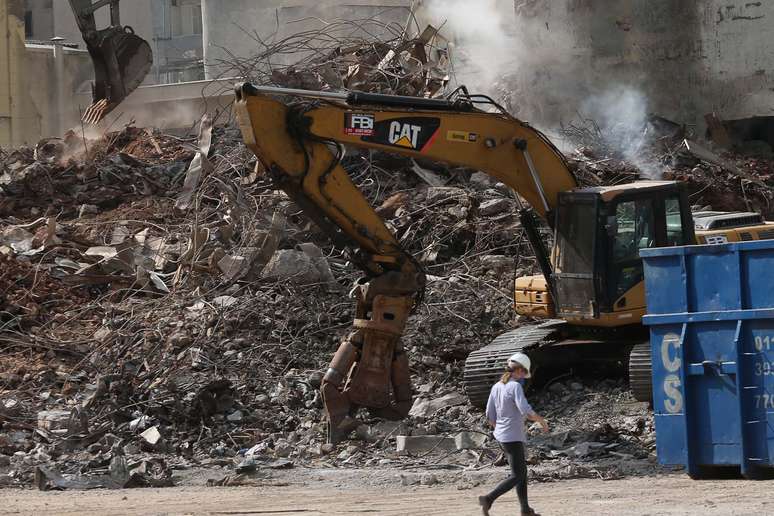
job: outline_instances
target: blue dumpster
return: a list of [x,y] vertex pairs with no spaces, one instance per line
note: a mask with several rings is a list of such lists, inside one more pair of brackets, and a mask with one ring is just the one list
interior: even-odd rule
[[644,261],[648,313],[643,322],[650,327],[653,375],[653,393],[658,462],[667,465],[684,465],[692,477],[700,479],[719,466],[736,466],[748,478],[770,477],[774,466],[774,240],[725,244],[651,249],[640,251]]

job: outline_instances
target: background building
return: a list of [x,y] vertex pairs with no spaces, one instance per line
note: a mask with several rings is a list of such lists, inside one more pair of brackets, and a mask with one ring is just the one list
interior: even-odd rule
[[[144,83],[149,84],[163,84],[203,79],[202,25],[201,0],[124,0],[121,4],[121,23],[133,28],[138,35],[150,43],[154,56],[154,67]],[[68,0],[58,0],[52,4],[52,0],[25,0],[32,19],[32,39],[47,41],[53,36],[62,37],[66,41],[85,47]],[[102,28],[109,23],[109,10],[106,6],[96,12],[98,27]],[[54,24],[49,28],[49,17]]]
[[[345,2],[333,0],[269,0],[258,2],[250,0],[202,0],[205,75],[208,79],[221,77],[230,68],[226,63],[232,56],[247,57],[264,48],[259,40],[267,42],[279,41],[293,34],[321,28],[327,22],[335,19],[354,20],[364,20],[368,18],[378,18],[380,22],[405,25],[410,13],[412,0],[349,0]],[[277,56],[278,63],[297,60],[299,56]],[[351,35],[358,34],[354,26]]]
[[[583,116],[598,119],[639,120],[644,112],[657,114],[704,132],[706,114],[714,113],[739,129],[754,133],[747,137],[774,142],[774,53],[770,50],[774,35],[774,3],[730,0],[544,0],[349,0],[345,2],[334,0],[123,0],[122,23],[130,26],[153,47],[155,62],[145,84],[161,84],[215,79],[234,74],[227,64],[233,57],[248,57],[261,49],[263,44],[321,26],[332,19],[361,20],[373,18],[402,27],[414,6],[419,22],[441,26],[444,35],[456,41],[455,74],[457,81],[510,101],[508,107],[519,116],[547,129]],[[64,89],[55,96],[39,89],[5,87],[29,97],[36,114],[26,116],[29,135],[48,136],[68,123],[46,120],[62,114],[62,108],[46,111],[53,98],[69,98],[73,91],[88,97],[90,78],[89,64],[68,0],[2,0],[21,21],[20,38],[26,38],[30,64],[25,69],[35,84]],[[58,47],[66,57],[66,79],[55,81],[54,46],[48,44],[56,36],[81,48]],[[17,22],[2,20],[8,34],[17,34]],[[297,59],[299,55],[276,56],[280,65]],[[203,86],[187,85],[185,92],[209,92]],[[164,102],[175,99],[174,89],[164,88]],[[7,40],[4,59],[19,48]],[[100,9],[98,23],[107,24],[108,9]],[[145,98],[162,89],[146,91]]]

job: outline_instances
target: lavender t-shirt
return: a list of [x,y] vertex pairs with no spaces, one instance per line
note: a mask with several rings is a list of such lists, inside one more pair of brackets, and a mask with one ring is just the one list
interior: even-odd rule
[[486,416],[489,421],[496,421],[494,436],[499,442],[526,442],[525,427],[525,417],[534,413],[524,394],[523,386],[514,379],[505,384],[498,382],[492,387],[486,409]]

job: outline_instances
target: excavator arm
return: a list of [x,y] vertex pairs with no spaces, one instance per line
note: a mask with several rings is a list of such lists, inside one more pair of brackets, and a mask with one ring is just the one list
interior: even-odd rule
[[[406,156],[429,159],[479,170],[509,186],[546,219],[557,202],[558,193],[575,188],[576,182],[559,151],[539,131],[505,113],[491,113],[475,108],[476,97],[464,95],[452,100],[425,99],[353,92],[349,93],[314,92],[243,85],[237,87],[235,109],[246,145],[253,151],[278,188],[283,189],[339,245],[353,250],[352,259],[367,274],[357,292],[357,307],[353,330],[339,347],[324,378],[322,392],[329,423],[329,440],[336,441],[353,429],[355,408],[362,406],[385,418],[400,419],[406,416],[412,404],[408,360],[400,342],[408,316],[424,291],[425,277],[420,265],[400,244],[340,165],[341,145],[380,150]],[[528,208],[521,209],[524,223],[535,220]],[[544,248],[535,250],[543,255],[541,266],[551,268]],[[543,246],[533,223],[533,245]]]

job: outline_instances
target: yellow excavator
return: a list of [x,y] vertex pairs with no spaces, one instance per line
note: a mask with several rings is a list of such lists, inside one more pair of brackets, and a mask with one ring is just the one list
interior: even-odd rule
[[[407,319],[422,297],[426,277],[420,264],[400,244],[340,165],[344,145],[439,161],[481,171],[512,188],[520,205],[519,218],[534,250],[542,275],[520,278],[515,281],[515,307],[518,313],[549,320],[505,333],[467,359],[464,375],[465,389],[473,404],[482,404],[508,356],[518,351],[541,355],[535,363],[565,363],[593,358],[626,360],[632,351],[631,382],[639,398],[650,398],[650,353],[646,335],[640,320],[645,312],[643,269],[639,253],[642,248],[691,244],[711,238],[715,241],[769,238],[774,226],[765,223],[758,214],[707,212],[692,215],[683,186],[673,181],[644,181],[608,187],[579,188],[561,153],[541,132],[508,114],[487,96],[468,94],[464,87],[445,99],[430,99],[355,92],[319,92],[256,86],[246,83],[237,87],[234,107],[244,140],[277,187],[285,191],[340,247],[351,250],[351,259],[366,273],[356,292],[356,316],[351,333],[342,341],[323,379],[322,392],[329,423],[329,439],[336,441],[353,429],[357,407],[366,407],[378,416],[393,419],[405,418],[412,404],[408,359],[400,341]],[[539,217],[553,230],[553,249],[550,253],[539,230]]]

